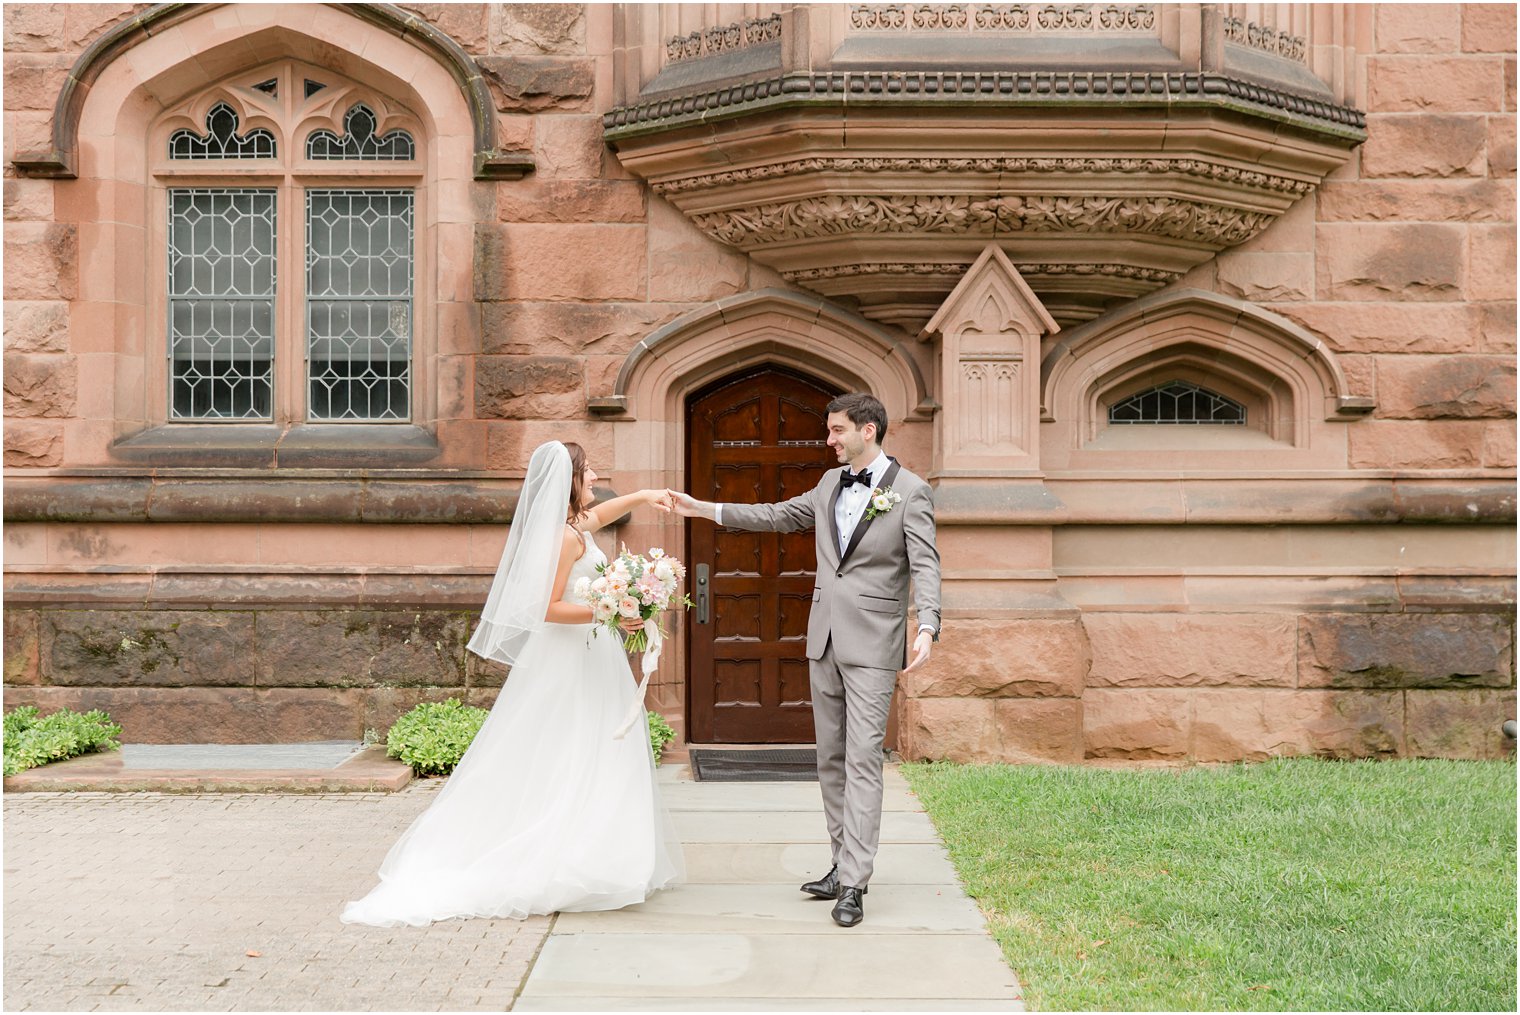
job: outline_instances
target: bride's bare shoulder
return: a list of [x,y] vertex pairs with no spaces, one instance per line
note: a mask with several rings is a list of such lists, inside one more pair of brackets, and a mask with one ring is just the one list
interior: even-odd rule
[[562,556],[577,561],[586,551],[584,539],[579,531],[568,526],[565,527],[561,551]]

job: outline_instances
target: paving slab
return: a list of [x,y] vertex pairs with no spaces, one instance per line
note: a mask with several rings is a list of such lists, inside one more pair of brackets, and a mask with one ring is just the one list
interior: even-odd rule
[[609,996],[561,998],[543,997],[520,997],[512,1011],[529,1012],[575,1011],[637,1011],[660,1012],[694,1011],[838,1011],[883,1012],[920,1011],[949,1012],[969,1011],[1004,1012],[1024,1011],[1021,1002],[1000,1000],[925,999],[919,998],[822,999],[816,998],[689,998],[669,997],[631,998]]
[[[725,783],[726,791],[718,796],[712,792],[712,783],[681,781],[668,782],[661,787],[662,800],[670,811],[698,809],[706,813],[729,811],[753,812],[798,810],[812,812],[822,807],[818,783]],[[918,811],[922,809],[904,782],[896,781],[885,788],[882,811]]]
[[322,742],[314,744],[204,745],[124,745],[121,750],[89,754],[41,766],[4,779],[4,792],[165,792],[288,793],[395,792],[413,781],[410,767],[386,756],[384,747]]
[[[742,812],[729,810],[709,811],[684,810],[670,813],[681,842],[739,843],[780,841],[827,844],[828,838],[820,804],[815,811]],[[935,843],[940,841],[926,814],[907,812],[883,812],[881,824],[881,841]]]
[[[684,844],[688,884],[769,884],[794,887],[819,876],[827,870],[830,850],[821,837],[816,843],[689,843]],[[943,885],[955,882],[955,872],[942,845],[935,843],[886,843],[879,848],[872,883],[876,885],[918,884]]]
[[[792,886],[769,884],[686,884],[677,891],[659,892],[641,905],[614,912],[560,914],[555,926],[556,934],[599,933],[689,934],[731,931],[736,918],[744,920],[751,934],[804,934],[835,929],[830,914],[832,903],[808,897]],[[865,935],[910,933],[924,931],[940,934],[986,934],[985,921],[975,904],[962,893],[948,890],[942,885],[874,885],[866,898],[870,918],[853,931]]]
[[891,998],[1010,1000],[1018,994],[1017,983],[995,943],[985,935],[918,933],[864,936],[833,927],[819,934],[760,934],[744,932],[687,934],[603,933],[571,934],[551,933],[529,977],[523,997],[585,997],[614,995],[625,997],[750,998],[804,997],[820,999]]

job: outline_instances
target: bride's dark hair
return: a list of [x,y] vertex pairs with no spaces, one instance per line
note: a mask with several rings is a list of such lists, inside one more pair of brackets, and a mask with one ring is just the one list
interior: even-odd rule
[[587,466],[587,457],[585,451],[579,444],[571,442],[563,442],[570,456],[572,468],[569,502],[567,509],[567,522],[573,526],[585,515],[592,499],[592,492],[586,488],[584,477]]

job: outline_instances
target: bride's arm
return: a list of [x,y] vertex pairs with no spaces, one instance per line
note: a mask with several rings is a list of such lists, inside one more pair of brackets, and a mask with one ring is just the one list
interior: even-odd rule
[[589,606],[561,601],[564,595],[570,571],[576,561],[585,551],[585,545],[578,533],[567,529],[562,544],[550,602],[546,611],[545,620],[549,623],[577,625],[593,623],[595,618]]
[[643,505],[654,505],[666,511],[670,511],[666,490],[642,490],[637,492],[618,497],[600,504],[588,510],[582,526],[588,531],[597,531],[637,507]]

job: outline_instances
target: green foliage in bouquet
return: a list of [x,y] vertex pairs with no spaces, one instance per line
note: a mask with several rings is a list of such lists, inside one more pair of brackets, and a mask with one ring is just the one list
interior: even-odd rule
[[118,749],[121,745],[115,738],[123,731],[105,712],[97,710],[81,713],[64,708],[43,718],[36,706],[21,706],[3,717],[3,774],[7,777],[50,762],[93,752]]
[[457,765],[486,720],[488,713],[486,709],[463,705],[459,700],[451,698],[439,703],[423,703],[400,717],[391,727],[386,738],[387,755],[408,764],[417,776],[446,775]]
[[660,713],[653,711],[648,711],[647,717],[651,746],[653,754],[654,764],[659,765],[665,746],[675,737],[675,732]]

